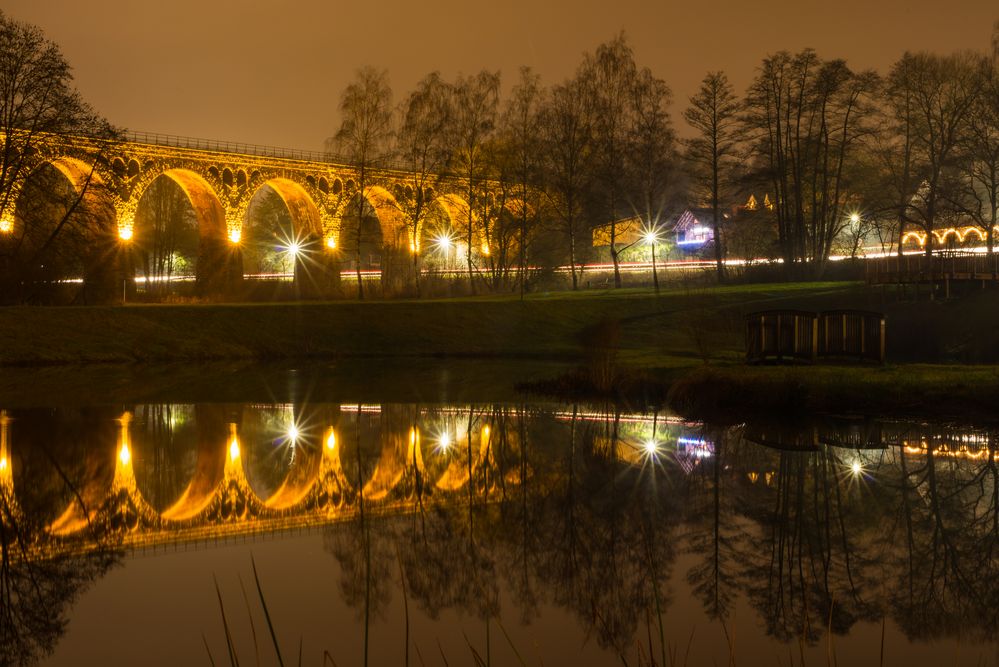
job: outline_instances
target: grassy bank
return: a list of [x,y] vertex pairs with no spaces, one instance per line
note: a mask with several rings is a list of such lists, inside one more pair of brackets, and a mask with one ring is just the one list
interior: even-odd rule
[[[444,300],[173,306],[146,306],[63,308],[27,307],[0,309],[0,365],[114,362],[165,362],[234,359],[286,359],[310,357],[410,356],[574,358],[582,355],[581,333],[603,319],[619,322],[621,355],[628,360],[673,366],[690,362],[703,342],[694,330],[705,314],[723,318],[726,331],[736,310],[753,305],[807,301],[817,295],[853,291],[853,286],[839,283],[726,287],[703,290],[666,289],[658,297],[650,290],[594,291],[531,296],[523,301],[511,296]],[[729,339],[711,353],[734,354],[735,342]]]
[[[733,417],[764,411],[774,413],[822,411],[965,416],[992,420],[999,397],[999,313],[999,292],[980,291],[949,302],[907,301],[853,282],[730,286],[700,289],[591,291],[517,297],[487,297],[442,300],[85,308],[0,308],[0,366],[8,366],[0,383],[0,399],[37,386],[43,397],[48,389],[41,378],[50,375],[69,387],[72,373],[40,374],[38,366],[122,362],[135,368],[114,377],[150,375],[134,362],[181,364],[183,377],[200,374],[190,363],[210,361],[298,364],[324,360],[341,364],[343,382],[412,360],[459,359],[554,361],[549,379],[529,373],[499,373],[502,382],[560,398],[621,398],[638,404],[665,400],[692,416]],[[886,313],[889,363],[885,366],[750,367],[743,364],[743,314],[768,308],[866,308]]]

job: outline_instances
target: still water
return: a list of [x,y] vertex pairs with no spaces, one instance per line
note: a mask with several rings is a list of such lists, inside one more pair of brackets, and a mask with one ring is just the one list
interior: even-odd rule
[[581,665],[997,664],[996,629],[999,610],[999,487],[995,433],[970,427],[836,419],[780,427],[745,424],[717,426],[686,422],[671,414],[616,406],[511,401],[325,402],[314,397],[294,402],[167,402],[4,408],[0,414],[0,499],[3,557],[0,575],[0,648],[3,664],[278,664],[329,665]]

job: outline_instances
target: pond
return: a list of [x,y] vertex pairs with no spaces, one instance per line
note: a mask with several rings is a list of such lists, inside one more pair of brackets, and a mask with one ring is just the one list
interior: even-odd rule
[[[450,368],[448,380],[402,391],[324,387],[266,392],[219,387],[219,402],[178,388],[147,390],[156,400],[133,400],[135,392],[65,396],[57,405],[13,399],[0,408],[0,495],[3,565],[0,575],[0,646],[4,664],[278,664],[330,665],[771,664],[995,664],[999,584],[999,469],[996,464],[997,434],[983,427],[828,417],[799,423],[714,425],[688,422],[665,410],[549,402],[481,388],[506,371],[478,364],[479,386],[461,384],[470,367]],[[262,378],[295,378],[293,371],[260,371]]]

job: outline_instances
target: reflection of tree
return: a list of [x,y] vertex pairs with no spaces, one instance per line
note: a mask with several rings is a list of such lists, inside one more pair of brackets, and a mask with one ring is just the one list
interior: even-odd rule
[[[96,546],[80,555],[54,555],[45,553],[45,522],[42,514],[26,515],[15,500],[5,450],[3,470],[7,473],[0,482],[0,664],[33,664],[50,654],[65,631],[72,604],[88,585],[104,575],[121,557],[114,549],[121,535],[107,529],[107,525],[96,523],[86,530],[88,536],[94,540]],[[52,467],[59,467],[58,478],[69,484],[70,478],[78,478],[77,470],[61,469],[58,448],[62,443],[55,441],[50,444],[56,450],[43,452]],[[70,496],[81,497],[74,487],[67,490]],[[34,465],[36,473],[41,466],[37,461]]]
[[[903,510],[897,528],[903,533],[900,539],[886,545],[899,585],[890,591],[888,601],[901,628],[909,637],[926,639],[953,636],[975,639],[991,639],[996,636],[997,612],[996,567],[993,553],[996,542],[996,463],[991,459],[975,465],[943,458],[931,447],[924,456],[900,455],[900,493]],[[990,442],[989,453],[996,451]]]
[[739,501],[738,488],[733,485],[728,485],[723,477],[723,466],[728,465],[727,434],[724,430],[719,430],[712,439],[715,444],[714,455],[707,466],[698,466],[697,473],[691,480],[692,497],[688,507],[692,530],[689,539],[689,549],[703,558],[686,574],[694,593],[703,604],[709,618],[728,619],[735,591],[733,580],[737,574],[736,555],[737,543],[741,536],[739,528],[733,520]]
[[[640,623],[647,623],[662,637],[661,621],[669,604],[667,585],[675,555],[673,534],[681,513],[674,507],[676,486],[664,483],[659,468],[636,469],[621,463],[613,445],[594,454],[592,421],[581,427],[575,416],[566,424],[555,423],[543,415],[513,415],[504,407],[487,412],[471,411],[459,418],[464,447],[471,447],[468,433],[481,433],[485,421],[491,428],[488,451],[479,467],[470,471],[471,485],[451,492],[436,491],[429,502],[412,501],[413,512],[391,521],[379,520],[377,530],[362,531],[360,514],[353,527],[337,529],[360,536],[352,541],[327,541],[327,546],[345,569],[344,579],[364,584],[363,559],[370,556],[373,576],[391,577],[396,558],[401,566],[409,597],[434,618],[444,609],[455,609],[487,622],[500,615],[499,590],[511,590],[524,618],[530,618],[545,598],[574,611],[601,645],[625,654]],[[358,593],[347,594],[348,603],[359,607],[367,603]],[[473,458],[470,451],[460,460],[467,464]],[[370,604],[386,602],[378,593]]]
[[865,573],[860,559],[852,554],[861,538],[849,534],[865,524],[864,517],[852,511],[862,507],[864,499],[854,493],[853,503],[844,503],[844,486],[853,482],[844,471],[847,467],[827,447],[817,452],[780,454],[774,479],[776,493],[769,511],[764,504],[749,505],[750,517],[761,526],[758,535],[747,542],[743,583],[752,604],[763,615],[768,633],[782,639],[799,637],[815,642],[827,626],[837,633],[845,633],[859,620],[872,620],[878,617],[876,609],[865,600],[873,583]]
[[[103,576],[117,561],[117,555],[109,550],[101,549],[79,556],[37,561],[18,551],[19,547],[13,543],[33,539],[29,533],[20,528],[6,525],[0,531],[3,553],[0,569],[0,661],[4,664],[32,664],[51,653],[64,632],[68,622],[67,616],[75,600],[90,584]],[[9,516],[5,507],[4,518]]]

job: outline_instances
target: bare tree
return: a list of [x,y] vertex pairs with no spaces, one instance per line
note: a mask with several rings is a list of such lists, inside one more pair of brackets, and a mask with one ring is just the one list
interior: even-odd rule
[[724,279],[724,250],[721,237],[720,212],[721,202],[727,187],[738,144],[738,116],[741,106],[725,74],[721,71],[708,73],[703,80],[697,94],[690,98],[690,105],[684,113],[684,118],[697,134],[686,142],[686,157],[690,161],[693,179],[699,191],[704,193],[711,206],[714,238],[714,247],[717,275],[720,281]]
[[982,81],[980,92],[969,115],[967,131],[962,134],[962,162],[968,176],[962,198],[962,210],[982,228],[986,236],[987,252],[992,254],[995,244],[995,228],[999,221],[999,62],[981,70]]
[[352,162],[357,170],[358,225],[355,251],[358,298],[364,299],[361,264],[362,230],[366,200],[365,194],[371,169],[380,165],[390,154],[390,138],[392,134],[392,94],[386,71],[365,67],[357,71],[355,81],[346,88],[341,97],[339,108],[342,118],[341,125],[335,136],[335,142],[344,156]]
[[593,149],[593,118],[594,110],[583,84],[578,78],[553,87],[541,114],[541,151],[543,174],[543,191],[556,218],[556,223],[567,242],[572,288],[578,290],[579,276],[577,266],[580,255],[578,247],[583,233],[580,226],[582,220],[584,199],[590,180]]
[[786,269],[793,276],[802,265],[811,264],[816,275],[821,273],[837,236],[849,222],[843,207],[850,193],[857,156],[857,143],[869,134],[873,112],[871,100],[878,87],[878,76],[872,72],[853,73],[842,60],[823,61],[810,48],[794,55],[783,51],[765,59],[747,95],[745,125],[755,141],[755,150],[762,158],[762,176],[775,193],[774,206],[780,244]]
[[929,256],[933,250],[933,232],[941,215],[947,213],[953,199],[960,143],[984,80],[981,72],[986,62],[981,55],[967,52],[944,56],[926,53],[905,54],[889,75],[890,101],[896,116],[903,116],[913,173],[919,176],[909,184],[919,183],[914,192],[903,205],[902,224],[915,224],[926,234],[925,252]]
[[513,212],[517,217],[519,225],[517,246],[518,262],[518,283],[522,299],[526,288],[529,228],[539,209],[539,203],[534,195],[539,176],[541,133],[541,108],[545,102],[539,76],[526,66],[520,69],[520,79],[506,105],[502,118],[501,133],[508,148],[511,176],[517,196],[517,203]]
[[407,169],[412,195],[408,189],[400,200],[410,234],[410,246],[416,290],[420,295],[420,235],[434,202],[429,197],[439,190],[439,184],[447,165],[448,153],[448,131],[451,125],[453,112],[452,88],[441,79],[440,72],[433,72],[420,81],[401,107],[401,121],[396,143],[396,152]]
[[[76,255],[87,253],[94,254],[100,243],[91,235],[87,236],[81,217],[99,155],[93,155],[83,187],[73,194],[73,200],[60,209],[59,220],[32,227],[16,224],[14,209],[34,166],[34,158],[48,134],[63,133],[109,138],[114,135],[113,129],[84,102],[73,86],[71,69],[56,44],[48,40],[38,28],[9,19],[0,11],[0,287],[4,299],[11,299],[16,291],[13,287],[33,268],[57,261],[53,254],[60,249],[57,240],[71,236],[81,237],[69,252]],[[31,203],[39,208],[55,203],[35,201]],[[41,195],[43,189],[36,189],[35,195]]]
[[628,183],[629,141],[634,122],[633,107],[631,102],[638,73],[631,48],[621,33],[614,39],[597,47],[593,54],[587,54],[580,69],[579,77],[593,101],[595,112],[593,116],[593,136],[597,149],[594,153],[594,165],[598,185],[592,189],[598,213],[609,226],[610,252],[614,270],[615,287],[622,287],[617,244],[617,226]]
[[451,130],[453,142],[452,151],[452,166],[454,173],[465,182],[467,210],[462,232],[465,241],[468,276],[471,292],[475,292],[475,272],[473,256],[474,243],[475,211],[485,203],[478,200],[478,189],[488,174],[488,162],[485,158],[488,142],[496,126],[499,104],[500,73],[483,71],[473,76],[460,76],[454,86],[455,100],[453,121]]
[[655,254],[661,218],[666,208],[669,195],[675,152],[674,133],[668,107],[671,101],[671,92],[666,82],[655,77],[649,69],[645,68],[638,73],[632,91],[632,101],[634,118],[630,133],[629,149],[632,179],[632,208],[643,219],[648,233],[652,235],[653,282],[657,293],[659,288],[658,276],[655,267]]

